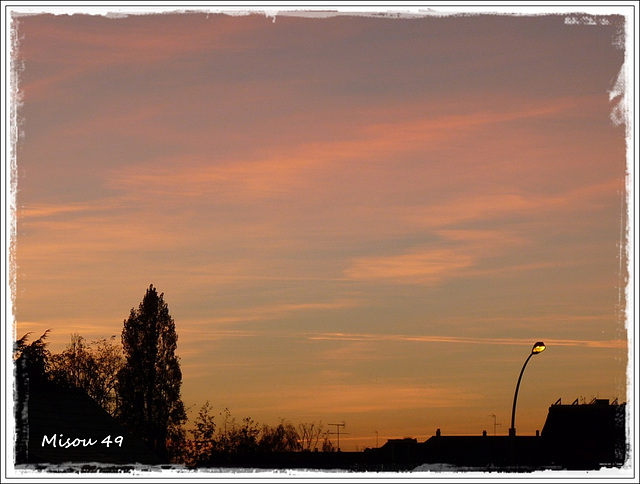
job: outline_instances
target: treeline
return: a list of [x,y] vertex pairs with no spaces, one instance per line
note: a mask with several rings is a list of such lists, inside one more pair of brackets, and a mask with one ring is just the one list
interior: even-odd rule
[[196,466],[217,466],[239,461],[244,456],[269,453],[296,452],[334,452],[335,448],[321,422],[294,424],[284,419],[276,426],[260,425],[248,416],[237,421],[226,408],[217,415],[208,400],[200,407],[192,425],[187,429],[187,415],[180,393],[182,375],[178,358],[175,354],[178,337],[164,297],[151,284],[137,310],[133,308],[124,323],[120,345],[114,336],[89,342],[79,334],[72,334],[70,342],[62,352],[53,355],[48,348],[49,329],[40,338],[28,343],[30,332],[15,342],[14,351],[17,385],[16,423],[19,428],[28,385],[49,385],[81,389],[151,449],[164,461]]
[[240,462],[247,458],[260,454],[292,452],[332,452],[336,450],[329,437],[329,431],[324,430],[323,423],[301,423],[296,426],[283,418],[277,426],[261,425],[249,417],[245,417],[239,423],[226,407],[219,415],[220,421],[216,423],[213,409],[208,401],[200,409],[194,423],[195,428],[189,431],[191,437],[181,461],[196,466],[223,465]]

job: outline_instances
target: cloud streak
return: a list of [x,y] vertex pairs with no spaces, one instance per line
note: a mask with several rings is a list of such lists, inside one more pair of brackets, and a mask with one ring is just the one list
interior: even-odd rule
[[[449,387],[427,387],[414,384],[404,383],[367,384],[322,384],[322,398],[318,398],[318,389],[313,387],[289,389],[283,389],[275,396],[271,396],[265,401],[263,394],[247,392],[243,397],[244,412],[253,412],[266,409],[272,413],[290,414],[301,409],[308,415],[322,415],[333,414],[337,410],[343,414],[353,414],[392,411],[404,411],[408,409],[423,409],[428,401],[431,408],[458,408],[472,406],[479,395],[473,394],[466,394],[458,389]],[[263,400],[264,404],[259,407],[253,406],[249,402]]]
[[[250,202],[318,189],[315,181],[335,172],[358,183],[359,173],[361,180],[376,179],[386,171],[383,162],[387,157],[428,148],[435,143],[455,143],[456,139],[468,130],[490,127],[516,120],[557,115],[577,101],[573,100],[548,106],[501,113],[489,111],[451,117],[446,115],[425,120],[421,117],[382,124],[367,119],[381,117],[381,113],[362,113],[362,125],[350,129],[350,140],[304,142],[270,153],[255,152],[250,159],[219,159],[214,155],[208,159],[201,153],[186,157],[159,159],[147,164],[140,164],[113,170],[109,188],[135,192],[139,198],[153,194],[165,196],[195,198],[215,195],[218,200]],[[493,202],[500,207],[511,205],[521,206],[526,202],[515,195],[504,197],[496,196]],[[478,210],[475,203],[469,203],[466,209]]]
[[[276,304],[263,306],[252,307],[234,311],[229,315],[213,317],[194,323],[194,321],[190,321],[190,325],[194,324],[207,326],[254,322],[267,322],[271,320],[288,317],[293,314],[321,311],[333,311],[343,309],[356,307],[362,304],[358,301],[353,299],[338,299],[338,300],[323,302],[308,302]],[[225,330],[219,330],[214,333],[221,336],[225,334]],[[234,335],[233,331],[229,334]],[[209,329],[205,332],[209,333]]]
[[[508,346],[520,345],[531,346],[531,339],[463,337],[442,336],[399,335],[389,334],[361,334],[339,333],[310,333],[306,336],[311,340],[353,341],[358,342],[401,342],[434,343],[468,344],[495,345],[510,345]],[[627,340],[582,340],[560,339],[546,339],[545,342],[548,346],[568,346],[577,347],[622,349],[627,347]]]
[[435,284],[446,277],[454,277],[459,270],[470,268],[473,264],[473,259],[468,255],[463,254],[453,249],[426,249],[421,251],[417,250],[411,253],[384,257],[372,257],[355,259],[345,271],[346,278],[353,280],[372,280],[405,283]]

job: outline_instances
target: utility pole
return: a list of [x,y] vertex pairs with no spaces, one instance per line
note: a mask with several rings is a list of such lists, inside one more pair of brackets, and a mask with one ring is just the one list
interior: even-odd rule
[[497,418],[495,414],[491,414],[490,417],[493,417],[493,424],[494,432],[494,436],[496,436],[496,427],[502,424],[497,423],[496,420]]
[[[344,422],[342,423],[329,423],[328,425],[336,426],[336,432],[329,432],[329,434],[337,434],[337,451],[340,452],[340,427],[345,427],[345,423]],[[344,431],[343,434],[345,434]]]

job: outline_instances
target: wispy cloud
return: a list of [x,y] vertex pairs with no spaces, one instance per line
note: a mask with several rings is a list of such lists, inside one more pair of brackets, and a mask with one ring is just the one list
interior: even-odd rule
[[[203,51],[238,49],[230,40],[235,35],[252,30],[259,24],[248,22],[230,22],[231,17],[219,16],[177,14],[173,15],[144,15],[135,22],[135,15],[117,19],[105,19],[95,15],[79,14],[66,18],[58,16],[56,22],[52,22],[50,16],[45,14],[28,18],[16,14],[15,20],[19,28],[21,22],[27,20],[33,28],[27,36],[21,36],[18,47],[20,54],[34,61],[49,62],[56,61],[57,73],[38,85],[50,89],[53,84],[66,85],[78,76],[97,71],[102,72],[107,68],[126,65],[138,68],[168,61]],[[40,93],[48,93],[36,88],[36,83],[23,86],[32,98],[38,99]],[[157,35],[157,29],[161,29],[164,35]]]
[[[320,399],[317,388],[313,386],[298,388],[284,388],[275,394],[269,394],[245,392],[241,402],[246,406],[243,411],[259,411],[282,412],[282,416],[303,410],[306,415],[323,415],[332,414],[338,411],[345,414],[388,411],[398,411],[424,408],[427,401],[430,408],[458,408],[472,406],[479,396],[475,394],[467,393],[458,388],[417,385],[415,382],[400,383],[396,382],[379,383],[323,384]],[[251,401],[262,401],[261,406],[252,406]]]
[[367,280],[388,281],[402,283],[410,283],[435,284],[445,277],[453,277],[457,271],[473,266],[473,260],[471,256],[459,252],[453,249],[424,249],[416,250],[411,253],[384,257],[372,257],[358,258],[352,261],[349,266],[344,272],[346,278],[354,280]]
[[[279,197],[297,192],[308,194],[308,190],[319,190],[317,180],[337,171],[341,176],[353,181],[356,189],[363,184],[367,185],[385,175],[389,167],[386,157],[403,153],[427,149],[437,141],[444,144],[453,142],[466,130],[474,130],[518,119],[547,116],[560,112],[579,101],[569,100],[564,102],[503,112],[481,111],[477,113],[455,116],[444,115],[426,119],[422,116],[380,124],[374,119],[382,116],[380,112],[364,110],[359,120],[349,126],[347,139],[317,140],[305,140],[282,147],[270,147],[266,150],[253,140],[254,152],[241,159],[221,159],[213,154],[209,156],[199,153],[173,158],[157,159],[149,164],[140,164],[114,169],[108,183],[111,188],[135,192],[140,199],[144,194],[155,193],[171,197],[199,197],[214,196],[218,199],[235,202],[261,200]],[[516,195],[498,195],[491,199],[466,200],[470,218],[474,213],[510,206],[515,209],[527,207],[527,202]],[[326,126],[318,126],[322,138]],[[378,189],[383,189],[391,180],[387,179]],[[354,173],[366,173],[365,177],[359,178]]]
[[[593,215],[611,203],[611,194],[622,187],[622,180],[609,180],[602,183],[570,191],[561,195],[475,195],[465,199],[454,199],[438,205],[391,209],[395,214],[395,218],[406,220],[407,226],[417,230],[427,230],[438,237],[427,246],[418,246],[401,253],[354,258],[348,262],[343,274],[347,279],[414,284],[437,284],[447,279],[463,276],[479,276],[491,274],[507,275],[545,268],[559,267],[577,263],[564,258],[538,259],[534,262],[497,264],[495,259],[519,248],[534,247],[539,243],[537,231],[531,231],[532,226],[545,226],[543,233],[565,232],[575,230],[575,225],[556,223],[550,227],[546,225],[546,214],[562,214],[569,221],[572,215],[590,210]],[[491,259],[495,261],[492,268],[480,267],[481,261]],[[504,220],[516,220],[505,227],[500,224]],[[479,223],[485,224],[483,229],[470,228]]]
[[98,207],[94,205],[68,204],[47,204],[39,203],[18,208],[14,213],[15,217],[23,221],[31,219],[43,219],[51,217],[55,217],[67,214],[76,214],[96,210]]
[[481,260],[501,255],[506,248],[512,249],[519,246],[525,246],[531,243],[523,236],[506,229],[467,229],[463,228],[449,229],[439,229],[434,226],[433,234],[438,237],[428,246],[419,246],[406,251],[405,253],[355,258],[349,261],[344,271],[345,278],[351,280],[387,283],[436,285],[447,279],[475,274],[479,271],[477,267]]
[[[299,313],[321,311],[330,311],[356,307],[363,303],[354,299],[335,299],[337,300],[294,303],[284,303],[242,308],[242,309],[233,310],[224,315],[216,316],[195,322],[190,320],[190,326],[199,326],[222,325],[260,321],[267,321],[288,316],[294,313]],[[220,330],[213,333],[206,331],[207,334],[214,334],[222,336],[226,334],[226,330]],[[228,334],[231,336],[237,334],[233,331]]]
[[557,212],[569,215],[576,212],[581,212],[589,208],[594,209],[602,206],[604,196],[608,198],[617,190],[623,190],[624,185],[622,179],[603,180],[596,184],[584,186],[555,195],[546,193],[534,194],[503,193],[499,194],[473,194],[467,197],[448,200],[443,203],[406,208],[398,212],[412,223],[432,228],[441,228],[443,233],[455,236],[456,232],[443,232],[446,227],[454,227],[464,222],[475,221],[489,221],[505,217],[522,217],[535,215],[537,219],[547,213]]
[[122,172],[116,173],[109,184],[112,188],[125,189],[135,192],[137,198],[143,198],[145,193],[153,193],[175,198],[195,198],[215,196],[217,200],[231,202],[260,200],[277,197],[294,189],[299,189],[308,180],[305,176],[310,166],[318,164],[312,160],[295,158],[276,157],[271,159],[264,159],[257,161],[233,161],[218,163],[214,161],[192,162],[183,159],[179,159],[160,166],[140,166],[124,168]]
[[[531,340],[529,339],[460,337],[446,336],[405,335],[383,334],[362,334],[340,333],[309,333],[308,338],[312,340],[327,340],[350,341],[373,342],[406,342],[429,343],[475,344],[490,345],[510,345],[508,346],[520,345],[531,346]],[[548,339],[544,342],[550,346],[571,346],[597,348],[616,348],[618,349],[627,347],[627,341],[623,340],[583,340],[561,339]]]

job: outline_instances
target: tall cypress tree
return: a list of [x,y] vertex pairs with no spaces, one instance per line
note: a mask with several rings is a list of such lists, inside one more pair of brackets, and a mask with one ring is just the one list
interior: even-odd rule
[[150,285],[138,309],[132,308],[128,319],[124,320],[124,326],[122,334],[122,344],[126,362],[118,374],[119,414],[120,420],[162,458],[167,459],[167,441],[173,431],[177,430],[186,419],[186,414],[180,393],[182,375],[178,358],[175,354],[178,339],[174,321],[171,317],[163,293],[158,295],[156,288]]

